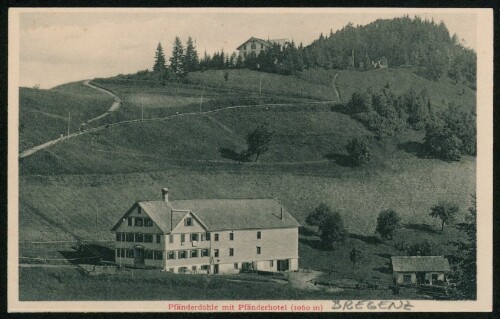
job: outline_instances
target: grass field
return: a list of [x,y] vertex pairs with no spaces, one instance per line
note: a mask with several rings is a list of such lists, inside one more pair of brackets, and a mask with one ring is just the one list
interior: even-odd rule
[[[294,76],[286,76],[243,69],[237,70],[213,70],[190,73],[188,79],[195,83],[200,83],[209,87],[224,88],[249,92],[260,92],[277,96],[283,95],[301,98],[307,98],[321,100],[336,100],[336,95],[331,84],[321,83],[311,83]],[[224,75],[226,71],[228,74],[228,80],[224,81]]]
[[[179,275],[163,272],[142,270],[134,270],[134,276],[127,274],[99,277],[84,277],[78,270],[70,268],[28,268],[22,267],[20,271],[20,300],[40,301],[47,300],[128,300],[132,301],[145,300],[271,300],[304,300],[361,299],[394,299],[393,295],[390,289],[368,290],[361,291],[351,289],[338,292],[330,292],[326,290],[316,290],[312,291],[297,289],[286,283],[277,283],[253,276],[241,276]],[[403,289],[397,298],[416,299],[423,298],[409,289]]]

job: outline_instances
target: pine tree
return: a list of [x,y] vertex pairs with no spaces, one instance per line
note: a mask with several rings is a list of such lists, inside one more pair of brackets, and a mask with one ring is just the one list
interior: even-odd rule
[[178,75],[184,75],[185,70],[184,69],[183,61],[184,57],[184,49],[181,41],[179,37],[175,37],[174,45],[172,51],[172,55],[170,59],[170,67],[173,72]]
[[191,37],[188,37],[188,39],[186,45],[186,50],[183,61],[184,66],[184,70],[186,73],[194,71],[196,71],[198,68],[199,63],[198,54],[196,50],[195,46]]
[[161,43],[158,43],[158,44],[155,55],[155,60],[153,68],[153,72],[160,75],[164,73],[166,69],[165,62],[165,57]]

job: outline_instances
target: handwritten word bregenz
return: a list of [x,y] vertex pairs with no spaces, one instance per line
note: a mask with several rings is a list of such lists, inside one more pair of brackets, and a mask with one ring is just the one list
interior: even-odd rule
[[380,310],[390,310],[411,311],[414,306],[407,299],[406,301],[400,300],[395,301],[393,300],[389,301],[379,300],[376,301],[372,300],[332,300],[333,304],[332,310],[346,311],[369,310],[375,311]]

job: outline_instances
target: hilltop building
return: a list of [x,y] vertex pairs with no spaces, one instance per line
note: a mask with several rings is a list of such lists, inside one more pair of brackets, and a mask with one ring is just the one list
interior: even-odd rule
[[442,256],[393,256],[391,259],[391,263],[395,284],[428,284],[432,285],[441,282],[446,282],[446,274],[451,271],[448,260]]
[[239,56],[244,60],[247,56],[253,53],[255,56],[259,56],[261,52],[268,48],[274,44],[278,44],[282,46],[289,41],[286,39],[279,39],[265,40],[253,37],[251,37],[239,46],[236,48],[239,52]]
[[118,220],[111,230],[116,236],[115,262],[124,266],[160,268],[175,273],[235,273],[246,270],[281,271],[294,271],[298,269],[298,228],[300,224],[274,199],[225,199],[169,200],[169,191],[165,187],[162,191],[163,200],[153,201],[138,201]]

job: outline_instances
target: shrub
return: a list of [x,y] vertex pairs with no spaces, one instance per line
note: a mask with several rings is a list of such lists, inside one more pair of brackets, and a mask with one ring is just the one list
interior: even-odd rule
[[387,239],[392,239],[395,232],[399,227],[401,219],[397,213],[393,210],[385,210],[380,212],[377,219],[377,223],[376,232],[380,234],[382,238]]
[[371,152],[367,142],[365,139],[354,138],[345,146],[347,151],[349,155],[349,158],[352,162],[354,166],[358,166],[368,162],[371,157]]

